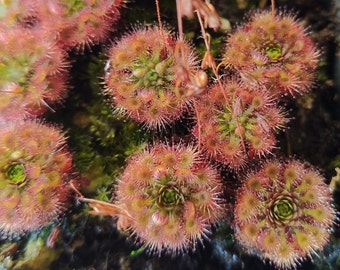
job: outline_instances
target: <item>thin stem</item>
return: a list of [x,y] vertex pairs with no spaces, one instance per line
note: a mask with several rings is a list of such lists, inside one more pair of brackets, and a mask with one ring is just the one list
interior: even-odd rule
[[210,40],[208,41],[206,37],[207,37],[207,36],[203,23],[199,10],[196,10],[197,15],[200,25],[202,36],[204,40],[207,51],[210,51]]
[[178,23],[179,40],[182,41],[183,41],[183,28],[182,19],[182,15],[181,11],[179,7],[180,7],[180,1],[182,0],[176,0],[177,19]]
[[156,9],[157,11],[157,15],[159,27],[162,31],[163,27],[162,25],[160,12],[159,1],[157,0],[155,0]]
[[75,186],[73,180],[69,182],[69,184],[73,190],[73,191],[77,192],[76,193],[80,198],[80,200],[84,198],[84,197],[81,193]]
[[161,19],[161,16],[159,4],[159,0],[155,0],[155,2],[157,13],[158,22],[162,37],[163,41],[165,46],[167,46],[167,42],[166,42],[164,34],[163,27]]
[[78,200],[88,203],[91,208],[93,209],[92,213],[98,215],[104,215],[117,216],[122,214],[132,219],[134,218],[124,209],[114,204],[94,199],[89,198],[85,198],[81,193],[75,186],[72,180],[70,183],[69,183],[71,187],[76,193],[79,197]]
[[[240,128],[240,125],[238,121],[237,115],[235,115],[233,110],[232,109],[231,104],[229,104],[229,98],[228,98],[222,83],[219,77],[218,72],[215,61],[210,65],[210,66],[216,78],[222,93],[225,100],[225,105],[227,108],[231,113],[234,120],[236,124],[237,128]],[[205,30],[201,16],[199,11],[197,9],[196,11],[197,15],[200,25],[202,34],[205,44],[207,52],[208,53],[210,53],[210,38],[208,41],[208,35]],[[246,154],[246,148],[245,144],[244,139],[241,133],[240,132],[240,137],[243,150]],[[233,101],[235,100],[235,96],[233,96]],[[198,135],[200,140],[200,133]],[[273,3],[274,0],[272,0]],[[200,131],[200,127],[199,130]]]
[[272,15],[274,18],[275,14],[275,0],[271,0],[271,7]]
[[[205,30],[201,16],[199,11],[197,9],[196,11],[197,15],[200,25],[202,36],[204,40],[207,52],[210,53],[210,41],[208,41],[207,36],[208,36]],[[220,87],[226,103],[227,108],[231,110],[231,109],[228,103],[228,99],[224,90],[223,84],[219,78],[218,73],[215,62],[213,62],[210,67],[211,67],[218,83]]]

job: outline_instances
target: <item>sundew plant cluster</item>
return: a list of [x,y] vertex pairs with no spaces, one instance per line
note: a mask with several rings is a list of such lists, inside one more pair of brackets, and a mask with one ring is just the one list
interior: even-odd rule
[[[339,173],[337,146],[306,146],[310,151],[294,151],[298,140],[302,146],[304,132],[296,123],[310,122],[310,137],[322,130],[311,119],[326,117],[324,111],[317,115],[313,109],[322,97],[320,92],[335,85],[326,69],[328,59],[318,39],[297,6],[281,8],[276,1],[255,3],[251,2],[222,4],[218,1],[190,0],[144,3],[101,0],[77,0],[39,1],[14,0],[0,2],[0,195],[0,269],[83,269],[89,267],[103,269],[157,269],[169,267],[207,269],[245,269],[252,266],[279,269],[328,268],[340,261],[337,254]],[[322,144],[332,144],[337,136],[331,134]],[[333,129],[326,127],[325,137]],[[238,20],[236,11],[245,16]],[[328,25],[336,24],[329,18]]]

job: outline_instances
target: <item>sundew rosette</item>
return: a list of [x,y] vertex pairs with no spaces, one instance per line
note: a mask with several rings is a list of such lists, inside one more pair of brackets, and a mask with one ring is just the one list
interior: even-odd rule
[[236,238],[248,253],[255,254],[264,260],[268,260],[280,269],[287,269],[294,268],[302,261],[316,253],[326,245],[330,236],[332,226],[335,220],[335,212],[332,202],[332,195],[328,187],[324,182],[324,179],[316,169],[297,160],[272,160],[264,164],[259,170],[250,173],[244,178],[243,183],[237,193],[234,214],[234,226]]
[[1,126],[0,133],[0,224],[1,235],[8,236],[21,234],[25,232],[33,231],[47,224],[60,216],[66,209],[66,204],[70,194],[70,189],[68,183],[71,177],[72,158],[70,153],[66,149],[64,134],[57,128],[33,121],[27,121],[25,122],[14,122]]
[[226,46],[226,50],[223,57],[223,64],[232,67],[241,73],[242,77],[246,80],[252,83],[259,83],[265,85],[273,93],[280,95],[296,95],[303,94],[309,91],[313,85],[315,78],[315,72],[318,65],[319,52],[316,48],[313,41],[308,35],[306,28],[295,17],[290,14],[277,12],[274,14],[269,11],[261,11],[251,14],[248,22],[238,27],[229,37]]
[[86,46],[91,46],[91,45],[106,41],[109,35],[114,29],[114,23],[117,22],[120,17],[119,9],[122,5],[122,0],[79,0],[57,1],[50,0],[46,1],[39,0],[40,4],[38,8],[38,13],[42,22],[42,27],[52,34],[54,32],[59,44],[64,48],[68,50],[74,48],[82,52]]
[[65,97],[67,93],[67,67],[66,54],[55,42],[45,39],[42,31],[30,31],[16,27],[8,29],[0,29],[0,118],[7,120],[11,120],[25,117],[28,115],[39,115],[50,109],[56,104],[61,102]]
[[156,27],[145,28],[137,29],[127,34],[118,41],[109,49],[108,56],[108,61],[105,78],[106,87],[105,93],[112,97],[112,101],[115,107],[115,111],[128,116],[152,129],[159,128],[172,124],[176,120],[180,118],[189,107],[193,98],[187,94],[191,90],[187,80],[190,75],[198,69],[196,58],[192,49],[188,44],[182,41],[178,43],[175,37],[166,29],[161,30]]
[[0,28],[8,28],[19,27],[24,29],[43,32],[43,38],[55,41],[66,50],[75,49],[83,53],[85,46],[91,46],[91,45],[106,41],[109,35],[114,29],[114,24],[120,17],[119,9],[122,5],[122,1],[118,0],[46,0],[13,0],[11,1],[1,1],[0,6],[1,11],[0,18]]
[[163,252],[174,254],[195,248],[196,244],[209,234],[211,226],[222,218],[224,201],[223,196],[223,186],[219,175],[215,168],[201,159],[197,150],[191,146],[177,145],[171,146],[159,143],[141,153],[133,155],[128,161],[116,188],[115,204],[124,210],[125,215],[118,218],[118,229],[128,229],[147,250],[159,254]]
[[275,103],[273,98],[264,87],[247,85],[237,78],[232,78],[221,81],[221,83],[210,86],[206,93],[199,97],[198,101],[195,107],[196,124],[193,129],[193,133],[202,147],[209,155],[212,159],[235,169],[239,169],[246,166],[251,161],[257,158],[267,156],[273,152],[277,142],[275,135],[278,130],[283,128],[287,121],[285,114],[282,109]]

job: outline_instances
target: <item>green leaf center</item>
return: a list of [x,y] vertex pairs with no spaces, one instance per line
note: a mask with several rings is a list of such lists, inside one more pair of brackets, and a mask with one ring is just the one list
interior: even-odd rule
[[265,48],[265,52],[268,57],[273,60],[278,60],[281,56],[282,55],[281,48],[278,46],[272,45],[270,45]]
[[26,176],[25,167],[23,164],[19,163],[14,163],[16,164],[11,164],[7,169],[6,174],[8,181],[12,184],[14,184],[20,186],[24,184],[26,179]]

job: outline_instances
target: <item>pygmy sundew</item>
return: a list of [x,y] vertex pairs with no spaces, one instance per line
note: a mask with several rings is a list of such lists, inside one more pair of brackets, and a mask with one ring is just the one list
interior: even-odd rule
[[193,134],[197,137],[198,141],[212,158],[217,161],[237,169],[243,166],[252,159],[267,155],[271,153],[276,144],[275,131],[283,127],[287,120],[284,116],[282,109],[277,106],[264,87],[253,87],[245,84],[235,78],[220,82],[222,84],[215,84],[208,89],[207,93],[201,96],[195,107],[197,123],[193,130]]
[[267,259],[279,268],[286,269],[294,267],[300,262],[325,246],[328,241],[335,218],[335,211],[332,204],[332,196],[328,186],[324,183],[324,179],[315,168],[295,160],[281,161],[280,159],[266,162],[258,171],[249,173],[243,182],[242,187],[238,190],[236,198],[235,217],[235,234],[237,239],[246,249],[250,253],[254,253],[263,259]]
[[196,58],[190,46],[184,42],[178,43],[168,30],[161,30],[156,27],[137,29],[131,33],[126,35],[113,46],[108,53],[109,59],[106,72],[105,80],[107,87],[105,92],[113,97],[113,101],[116,107],[116,110],[131,117],[135,120],[143,123],[150,128],[158,128],[171,123],[178,119],[188,107],[193,98],[186,94],[192,90],[186,81],[186,77],[191,75],[187,73],[193,72],[198,69],[196,62]]
[[47,0],[14,0],[12,1],[4,1],[0,2],[0,9],[3,11],[0,15],[0,28],[7,28],[20,27],[27,30],[40,31],[44,33],[43,38],[56,42],[67,50],[75,48],[83,52],[85,45],[97,44],[104,41],[112,30],[113,24],[120,18],[119,8],[122,4],[120,0],[69,0],[65,1]]
[[66,95],[66,77],[67,65],[65,52],[52,41],[44,39],[42,31],[29,31],[16,27],[5,30],[0,29],[0,113],[1,117],[8,120],[18,118],[22,118],[28,114],[39,115],[54,104],[61,101]]
[[148,150],[133,156],[128,160],[128,164],[123,173],[117,187],[115,204],[122,208],[131,217],[126,220],[126,216],[121,216],[118,221],[119,228],[129,228],[138,239],[151,252],[160,253],[164,251],[174,254],[195,247],[196,243],[208,234],[211,225],[221,218],[223,211],[223,187],[218,172],[210,165],[201,159],[198,152],[193,147],[181,145],[170,146],[163,144],[156,144]]
[[223,62],[227,66],[231,66],[241,73],[244,78],[253,83],[265,84],[271,92],[279,95],[284,94],[289,94],[293,95],[306,93],[310,90],[313,83],[318,62],[319,53],[310,37],[307,36],[306,29],[292,16],[288,14],[278,13],[274,14],[268,11],[261,11],[253,14],[250,18],[249,22],[238,28],[234,33],[229,36]]
[[68,50],[74,48],[83,51],[85,45],[93,45],[105,41],[109,34],[113,28],[113,24],[120,18],[119,8],[122,4],[120,0],[111,1],[113,0],[69,0],[67,1],[39,0],[38,11],[38,16],[42,23],[42,27],[51,33],[62,47]]
[[1,233],[5,236],[10,236],[20,234],[27,231],[33,231],[45,225],[60,216],[66,208],[66,203],[70,195],[70,189],[68,183],[71,176],[72,158],[70,153],[65,149],[65,136],[56,128],[33,121],[19,122],[12,122],[2,126],[0,132],[0,227]]

